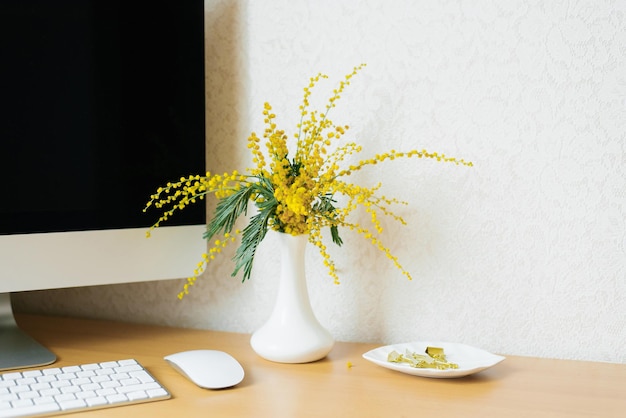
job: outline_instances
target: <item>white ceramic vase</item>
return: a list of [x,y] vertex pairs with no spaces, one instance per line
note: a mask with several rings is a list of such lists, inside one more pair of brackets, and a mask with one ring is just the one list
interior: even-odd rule
[[285,233],[277,233],[281,257],[281,272],[279,286],[275,304],[272,314],[266,323],[252,335],[250,343],[253,349],[259,356],[271,361],[283,363],[305,363],[314,361],[324,358],[330,351],[334,344],[334,339],[328,331],[320,325],[311,308],[306,282],[304,262],[305,247],[308,241],[308,235],[293,236]]

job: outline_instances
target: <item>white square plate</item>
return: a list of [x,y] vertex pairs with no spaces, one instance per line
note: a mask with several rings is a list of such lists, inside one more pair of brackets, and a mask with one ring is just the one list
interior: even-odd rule
[[[362,356],[367,360],[383,367],[416,376],[435,378],[454,378],[466,376],[477,373],[493,366],[503,361],[505,357],[493,354],[481,349],[458,343],[452,343],[431,341],[400,343],[377,348],[367,352]],[[388,354],[393,351],[403,354],[408,350],[415,353],[424,354],[427,346],[443,348],[448,361],[458,365],[458,369],[443,369],[445,370],[412,367],[405,363],[394,363],[387,360]]]

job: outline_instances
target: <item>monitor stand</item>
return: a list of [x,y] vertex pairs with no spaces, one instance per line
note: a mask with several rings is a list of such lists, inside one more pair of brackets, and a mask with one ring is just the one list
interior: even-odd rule
[[16,323],[13,312],[9,293],[0,293],[0,371],[21,368],[33,367],[47,365],[53,363],[56,359],[55,355],[21,330]]

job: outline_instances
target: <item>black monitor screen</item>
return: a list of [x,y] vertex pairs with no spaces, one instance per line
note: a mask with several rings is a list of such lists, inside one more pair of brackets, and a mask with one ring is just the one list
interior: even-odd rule
[[[148,215],[142,212],[145,202],[158,186],[182,176],[205,172],[204,13],[203,0],[0,0],[0,185],[0,233],[23,233],[147,226],[156,220],[157,214]],[[204,223],[204,206],[196,205],[174,218],[180,224]]]

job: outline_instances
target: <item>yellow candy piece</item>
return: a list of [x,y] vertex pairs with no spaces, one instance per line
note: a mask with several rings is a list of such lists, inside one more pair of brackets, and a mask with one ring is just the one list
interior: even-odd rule
[[444,349],[439,347],[427,347],[425,351],[430,357],[444,361],[446,361],[445,355],[444,353]]

